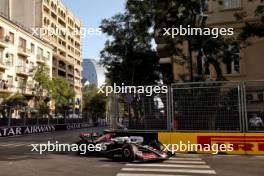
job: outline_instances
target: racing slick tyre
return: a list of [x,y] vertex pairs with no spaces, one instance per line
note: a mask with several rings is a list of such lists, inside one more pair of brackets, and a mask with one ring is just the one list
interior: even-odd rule
[[134,161],[135,159],[135,153],[136,147],[134,145],[130,144],[125,144],[122,148],[122,156],[123,160],[130,162]]

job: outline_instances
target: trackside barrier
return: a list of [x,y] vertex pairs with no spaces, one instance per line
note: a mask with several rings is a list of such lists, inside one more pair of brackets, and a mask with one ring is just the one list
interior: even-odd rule
[[92,125],[88,123],[75,123],[73,124],[63,124],[55,125],[57,124],[47,125],[41,125],[23,126],[5,127],[0,127],[0,137],[16,136],[23,135],[33,134],[38,133],[51,132],[65,130],[69,130],[85,128],[92,127]]
[[[158,138],[162,143],[167,144],[178,144],[182,143],[185,144],[201,144],[202,146],[206,144],[212,145],[213,144],[226,144],[224,145],[232,144],[233,146],[233,150],[231,151],[220,152],[220,154],[237,154],[260,155],[264,155],[264,134],[262,133],[196,133],[166,132],[159,132],[158,134]],[[191,150],[187,151],[176,151],[179,153],[212,153],[213,151],[208,152],[197,150],[194,151]]]
[[[256,81],[235,81],[213,82],[178,83],[167,86],[169,91],[165,94],[154,94],[148,97],[141,94],[116,95],[118,104],[117,102],[119,112],[112,116],[117,119],[112,121],[118,122],[112,130],[124,129],[128,132],[156,132],[159,140],[166,144],[175,144],[181,141],[184,143],[202,144],[206,143],[211,144],[221,143],[226,144],[233,144],[235,150],[228,152],[223,152],[227,154],[253,154],[264,155],[264,80]],[[189,151],[193,153],[198,151]]]

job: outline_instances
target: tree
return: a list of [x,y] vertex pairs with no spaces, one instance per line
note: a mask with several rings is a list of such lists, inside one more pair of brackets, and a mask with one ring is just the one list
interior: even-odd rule
[[100,90],[93,84],[89,84],[91,85],[85,85],[82,90],[83,98],[83,111],[84,117],[88,117],[91,115],[94,122],[97,120],[96,117],[104,118],[105,117],[106,107],[106,95],[100,92],[98,94],[98,90]]
[[51,83],[52,85],[52,81],[49,75],[49,68],[47,65],[44,64],[38,65],[32,69],[33,75],[33,79],[35,82],[33,90],[34,92],[34,99],[37,107],[39,108],[43,108],[43,107],[47,108],[47,101],[51,100],[50,99],[49,95],[50,96],[52,90]]
[[[181,0],[163,0],[165,1],[155,0],[151,1],[145,0],[128,0],[126,7],[127,13],[131,14],[135,19],[134,21],[136,21],[143,26],[146,31],[150,31],[150,29],[154,29],[153,34],[149,34],[156,38],[161,39],[167,44],[166,49],[168,53],[172,56],[174,62],[180,62],[176,59],[180,58],[189,68],[189,81],[194,81],[197,79],[193,77],[193,72],[192,53],[198,53],[197,60],[199,61],[203,58],[205,62],[206,69],[208,69],[209,65],[212,65],[216,72],[217,76],[216,80],[224,80],[220,64],[223,60],[230,62],[232,61],[233,57],[227,58],[226,52],[228,52],[228,45],[230,44],[230,40],[226,40],[222,37],[214,38],[206,36],[193,35],[179,36],[173,38],[169,36],[166,37],[162,36],[164,28],[179,28],[180,26],[192,28],[198,27],[202,28],[202,29],[206,27],[206,19],[203,15],[205,0],[195,0],[191,1]],[[175,47],[184,43],[182,42],[188,42],[188,55],[185,55],[180,47]],[[202,78],[198,78],[199,80]]]
[[65,79],[61,77],[54,77],[52,80],[52,85],[51,83],[52,91],[52,98],[55,102],[57,111],[58,110],[63,110],[63,108],[68,107],[74,103],[75,92],[73,88],[71,88],[69,84],[66,79]]
[[234,15],[238,21],[242,21],[244,20],[244,26],[242,29],[242,31],[239,36],[240,41],[244,42],[245,45],[245,42],[247,47],[247,44],[251,44],[247,42],[248,39],[252,37],[257,37],[261,38],[264,37],[264,5],[260,5],[256,7],[255,12],[255,17],[258,17],[259,19],[259,21],[250,23],[245,20],[244,19],[249,15],[244,11],[237,13],[234,14]]
[[27,101],[25,97],[21,94],[17,94],[19,93],[15,94],[9,97],[5,100],[3,104],[7,105],[8,106],[27,106]]
[[111,41],[109,40],[106,42],[105,47],[101,52],[102,61],[101,61],[108,71],[107,76],[112,84],[115,83],[119,85],[123,83],[126,85],[148,85],[156,83],[159,79],[159,68],[158,61],[159,59],[156,53],[151,47],[151,38],[146,32],[145,26],[141,26],[137,23],[134,23],[133,18],[129,13],[125,13],[116,15],[110,19],[103,20],[101,25],[102,31],[113,38]]
[[21,107],[19,108],[27,106],[28,103],[26,97],[25,98],[22,94],[16,93],[15,93],[7,96],[6,96],[2,103],[5,106],[0,106],[0,114],[3,118],[7,118],[11,116],[11,114],[10,113],[12,108],[17,107]]
[[3,104],[4,101],[5,103],[6,99],[8,99],[11,95],[11,94],[7,92],[0,92],[0,107],[2,103]]

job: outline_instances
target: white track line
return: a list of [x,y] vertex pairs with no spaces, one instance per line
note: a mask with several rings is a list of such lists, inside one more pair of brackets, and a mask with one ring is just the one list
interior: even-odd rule
[[139,167],[167,167],[174,168],[172,167],[179,168],[202,168],[207,169],[211,167],[207,165],[187,165],[171,164],[126,164],[126,166]]
[[29,144],[27,143],[11,143],[7,144],[0,144],[0,147],[8,147],[21,146],[25,146]]
[[143,174],[129,173],[119,173],[115,176],[191,176],[189,175],[177,175],[163,174]]
[[186,173],[203,174],[215,174],[217,173],[213,170],[205,170],[189,169],[164,169],[148,168],[122,168],[121,171],[127,171],[138,172],[136,171],[141,172],[157,172],[174,173]]
[[164,163],[168,163],[183,164],[206,164],[206,162],[204,161],[182,161],[172,160],[168,160],[163,162]]
[[179,157],[175,156],[177,157],[172,157],[168,159],[171,160],[187,160],[196,161],[203,160],[200,158],[191,158]]

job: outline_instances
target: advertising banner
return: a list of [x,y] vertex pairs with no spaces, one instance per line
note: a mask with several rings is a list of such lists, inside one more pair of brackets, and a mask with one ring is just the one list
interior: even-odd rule
[[77,123],[75,124],[70,124],[52,125],[43,125],[25,126],[6,127],[0,127],[0,137],[16,136],[20,135],[24,135],[37,133],[50,132],[64,130],[71,130],[85,128],[91,127],[91,125],[87,123]]
[[[158,138],[162,143],[167,144],[174,145],[183,144],[187,146],[190,145],[189,150],[179,150],[176,152],[183,153],[214,153],[213,148],[209,151],[202,150],[208,145],[212,146],[217,146],[217,153],[226,154],[245,154],[264,155],[264,133],[191,133],[169,132],[162,132],[158,134]],[[225,145],[231,147],[231,149],[227,150],[223,148],[219,148]],[[197,147],[192,147],[194,145]]]

